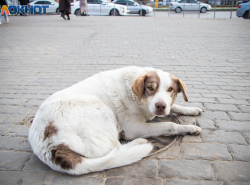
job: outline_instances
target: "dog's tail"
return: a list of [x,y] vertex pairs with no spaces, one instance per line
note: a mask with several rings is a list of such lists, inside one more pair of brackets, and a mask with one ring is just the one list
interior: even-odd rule
[[80,163],[76,164],[74,168],[72,169],[66,169],[64,170],[60,167],[59,171],[63,171],[70,174],[75,175],[79,175],[88,173],[92,172],[101,171],[107,169],[123,166],[131,164],[140,160],[148,155],[153,148],[152,144],[145,142],[148,140],[142,139],[136,139],[129,143],[120,146],[115,148],[105,156],[98,158],[90,158],[80,157],[82,158]]

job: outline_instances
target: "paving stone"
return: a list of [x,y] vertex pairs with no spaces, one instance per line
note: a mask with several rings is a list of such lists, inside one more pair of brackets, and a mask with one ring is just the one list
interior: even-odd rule
[[25,163],[27,162],[31,155],[30,153],[22,152],[3,151],[2,151],[0,151],[0,170],[21,170]]
[[21,151],[32,152],[33,151],[28,141],[27,140],[23,142],[14,150]]
[[15,114],[24,115],[24,118],[32,109],[33,108],[18,106],[5,106],[0,109],[0,114]]
[[236,181],[238,182],[234,181],[231,181],[233,182],[225,182],[224,185],[249,185],[250,184],[250,180],[249,182],[242,182]]
[[208,110],[216,111],[220,111],[229,112],[229,111],[234,112],[240,112],[240,110],[234,105],[220,104],[216,104],[204,103],[204,107]]
[[156,178],[157,176],[157,165],[158,165],[156,160],[145,160],[126,166],[118,168],[112,169],[105,171],[105,177],[117,177],[122,176],[126,177],[147,178]]
[[1,123],[10,116],[7,114],[0,114],[0,123]]
[[235,145],[231,144],[233,145],[228,145],[229,152],[230,152],[233,157],[235,161],[250,161],[250,145],[245,146],[241,145]]
[[19,137],[12,137],[4,136],[0,136],[0,149],[3,150],[12,150],[16,148],[24,139],[25,138]]
[[182,140],[183,143],[201,143],[202,141],[200,135],[195,136],[197,135],[185,135]]
[[248,95],[241,95],[237,94],[239,95],[236,94],[234,95],[230,95],[235,99],[242,100],[246,100],[250,99],[250,96]]
[[189,98],[189,102],[194,103],[192,102],[203,103],[205,102],[206,103],[217,103],[217,101],[213,98]]
[[211,119],[197,118],[197,124],[203,129],[217,130],[217,128],[215,126],[214,120],[213,122]]
[[233,132],[217,131],[203,130],[202,134],[201,132],[201,137],[204,142],[222,143],[227,144],[238,144],[245,145],[247,144],[245,140],[241,134],[237,132]]
[[49,172],[53,171],[49,166],[45,164],[40,160],[39,161],[38,157],[33,154],[30,159],[25,165],[23,169],[23,171],[39,172],[44,172],[48,171]]
[[61,184],[70,185],[77,185],[75,184],[84,185],[104,185],[105,183],[105,179],[103,178],[94,177],[76,176],[72,176],[65,174],[56,174],[53,178],[51,182],[51,184],[56,185],[63,185]]
[[232,121],[216,120],[215,123],[216,121],[216,126],[218,126],[220,130],[230,131],[234,131],[245,132],[250,131],[250,122],[246,122]]
[[241,121],[249,121],[250,119],[250,113],[239,113],[229,112],[228,114],[232,120]]
[[243,113],[250,113],[250,106],[246,106],[238,105],[239,110]]
[[176,140],[176,144],[175,144],[168,149],[169,150],[164,151],[157,155],[157,158],[160,159],[180,159],[181,157],[181,152],[180,148],[179,144],[180,146],[180,140],[179,142],[177,141]]
[[225,99],[225,98],[229,99],[233,98],[226,94],[203,94],[202,92],[202,97],[207,98],[221,98]]
[[20,123],[24,118],[26,116],[22,115],[12,114],[14,115],[10,115],[7,119],[2,122],[2,124],[20,124]]
[[157,185],[162,183],[162,180],[161,179],[147,178],[134,179],[130,178],[110,178],[106,180],[105,185],[143,185],[141,184],[146,185]]
[[250,132],[244,132],[242,133],[245,139],[248,143],[249,145],[250,143]]
[[193,180],[164,180],[163,183],[163,185],[223,185],[223,182],[213,181],[209,181],[205,180],[207,181],[201,180],[197,181]]
[[[0,175],[1,183],[3,185],[28,185],[43,184],[44,181],[47,179],[45,178],[49,175],[46,173],[29,173],[17,171],[0,171]],[[48,184],[44,184],[45,185],[47,185]]]
[[202,160],[191,161],[189,160],[170,160],[166,161],[160,160],[159,163],[159,176],[164,179],[176,179],[195,180],[213,180],[214,178],[210,163],[208,161]]
[[28,131],[29,133],[28,127],[25,125],[18,125],[16,126],[12,129],[9,131],[8,135],[14,136],[18,136],[27,137],[28,135]]
[[2,125],[0,123],[0,135],[5,135],[7,131],[11,129],[13,126],[12,124],[8,124]]
[[202,113],[199,117],[200,118],[202,118],[214,120],[218,119],[221,120],[231,120],[227,114],[228,113],[218,111],[214,112],[210,111],[206,111]]
[[28,99],[0,99],[0,104],[3,105],[8,105],[19,106],[24,104],[27,100]]
[[213,161],[212,164],[216,177],[217,180],[222,181],[244,181],[242,182],[250,181],[250,163],[244,162],[235,162],[217,161]]
[[238,105],[249,105],[249,103],[247,101],[243,100],[228,99],[226,99],[218,98],[218,102],[222,104]]
[[183,158],[187,159],[191,159],[198,160],[196,159],[209,160],[232,160],[232,158],[227,149],[227,146],[222,144],[218,144],[202,143],[182,143],[181,145],[181,149]]

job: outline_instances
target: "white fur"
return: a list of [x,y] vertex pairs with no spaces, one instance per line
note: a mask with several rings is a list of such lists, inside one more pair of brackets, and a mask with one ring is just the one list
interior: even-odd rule
[[[145,138],[153,136],[179,134],[188,132],[193,133],[198,133],[202,131],[200,128],[192,125],[178,125],[174,123],[145,123],[146,121],[155,117],[155,103],[162,101],[166,103],[167,107],[165,111],[165,115],[169,114],[171,107],[171,98],[169,94],[166,90],[171,84],[171,80],[168,73],[158,70],[157,73],[161,81],[159,92],[153,97],[150,97],[138,103],[138,99],[132,91],[131,86],[135,79],[142,74],[155,69],[151,68],[127,67],[119,69],[103,72],[93,76],[68,88],[58,92],[49,97],[40,107],[35,117],[29,132],[29,141],[35,154],[45,163],[55,170],[77,175],[127,165],[136,162],[149,154],[153,147]],[[82,162],[76,165],[74,169],[65,170],[51,160],[52,157],[51,150],[60,144],[65,144],[73,151],[83,156]],[[175,105],[173,111],[190,115],[196,115],[203,110],[195,108],[183,108]],[[51,120],[53,124],[58,130],[57,134],[44,140],[44,130]],[[122,129],[125,133],[125,138],[133,141],[125,145],[121,145],[118,139],[118,134]]]

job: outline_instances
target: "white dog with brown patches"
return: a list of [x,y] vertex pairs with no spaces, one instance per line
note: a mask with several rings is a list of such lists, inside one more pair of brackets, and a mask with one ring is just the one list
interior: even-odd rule
[[[178,125],[172,122],[146,123],[147,120],[151,120],[156,116],[165,116],[169,114],[170,110],[176,113],[187,115],[200,115],[204,110],[194,107],[182,107],[174,104],[177,94],[182,92],[185,101],[188,101],[186,94],[186,88],[184,82],[178,78],[166,72],[151,68],[127,67],[120,69],[102,72],[72,86],[56,93],[49,97],[41,106],[37,112],[29,132],[29,141],[35,154],[45,163],[53,169],[58,171],[76,175],[118,167],[133,163],[145,157],[149,154],[153,147],[145,138],[163,135],[173,135],[185,133],[198,134],[203,130],[195,125]],[[126,140],[133,140],[123,146],[119,141],[119,135],[120,131],[124,131]]]

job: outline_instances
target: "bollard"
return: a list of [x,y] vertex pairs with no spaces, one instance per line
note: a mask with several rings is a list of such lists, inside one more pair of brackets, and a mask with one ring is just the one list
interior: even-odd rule
[[168,0],[169,2],[169,7],[168,14],[168,18],[170,15],[170,0]]
[[154,2],[154,18],[155,16],[155,8],[156,10],[155,0]]
[[200,1],[199,3],[199,7],[198,14],[198,18],[200,18]]
[[142,16],[142,0],[140,3],[140,16]]
[[185,14],[185,0],[184,2],[183,13],[183,18]]
[[232,10],[234,1],[232,1],[231,10],[230,19],[232,19]]
[[216,0],[214,0],[215,5],[214,12],[214,20],[215,18],[216,6]]

